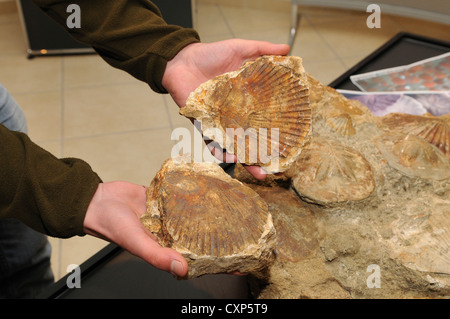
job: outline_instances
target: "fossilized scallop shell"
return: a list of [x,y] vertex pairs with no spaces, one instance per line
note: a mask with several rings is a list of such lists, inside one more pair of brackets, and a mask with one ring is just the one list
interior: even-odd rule
[[185,107],[180,109],[180,114],[201,121],[204,135],[217,142],[230,153],[235,153],[240,163],[263,166],[268,172],[280,172],[286,170],[295,160],[301,151],[302,146],[311,129],[311,112],[307,79],[299,57],[290,57],[264,56],[246,64],[238,70],[221,75],[201,85],[189,96]]
[[361,200],[366,198],[371,194],[375,187],[375,182],[373,177],[371,165],[359,152],[352,148],[343,145],[336,141],[323,138],[313,138],[309,146],[304,149],[295,166],[296,172],[292,180],[292,185],[299,195],[307,199],[317,203],[326,204]]
[[435,199],[429,203],[430,207],[429,211],[417,211],[412,207],[405,206],[404,214],[401,214],[399,219],[393,222],[392,227],[394,234],[387,242],[394,248],[392,251],[401,262],[407,267],[424,272],[429,272],[433,276],[440,276],[450,284],[450,234],[448,230],[450,229],[450,200]]
[[317,221],[312,211],[303,204],[298,198],[292,190],[279,187],[273,187],[257,186],[255,185],[251,187],[269,204],[269,210],[272,215],[274,224],[277,231],[277,244],[275,249],[276,259],[280,262],[290,261],[295,262],[308,258],[317,248],[319,244],[317,239],[318,233]]
[[267,205],[253,190],[228,175],[215,163],[187,163],[183,160],[170,160],[166,161],[153,180],[148,190],[147,211],[141,218],[142,224],[157,237],[162,246],[170,247],[180,252],[187,259],[189,266],[188,279],[208,273],[213,273],[237,271],[244,272],[255,272],[268,265],[275,242],[275,231]]
[[426,116],[421,116],[399,113],[393,113],[385,116],[381,119],[383,125],[392,130],[406,134],[414,135],[424,139],[442,151],[450,161],[450,125],[444,116],[435,117],[429,114]]
[[[358,125],[365,122],[372,122],[374,117],[368,108],[359,101],[348,99],[339,92],[332,88],[327,86],[320,86],[317,80],[309,79],[313,84],[310,87],[310,96],[312,109],[314,114],[313,118],[323,119],[326,121],[333,120],[333,118],[342,116],[344,114],[351,118],[354,126]],[[318,90],[319,93],[314,92]]]
[[442,180],[450,177],[450,164],[444,153],[435,146],[429,143],[422,138],[411,134],[404,134],[393,132],[387,132],[376,139],[375,141],[378,148],[390,166],[408,175],[427,179]]
[[338,133],[343,136],[350,136],[355,134],[356,132],[353,122],[350,116],[346,113],[343,113],[339,115],[334,117],[330,117],[326,122],[331,128]]

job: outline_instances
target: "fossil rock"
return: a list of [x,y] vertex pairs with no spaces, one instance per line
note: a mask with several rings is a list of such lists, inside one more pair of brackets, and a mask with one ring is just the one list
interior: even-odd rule
[[292,189],[275,186],[249,185],[268,202],[277,232],[276,258],[264,279],[250,277],[249,281],[253,295],[258,298],[337,298],[341,299],[362,298],[444,298],[450,297],[449,240],[449,201],[428,194],[415,200],[411,198],[397,202],[401,196],[392,196],[384,202],[364,210],[350,206],[345,208],[325,207],[299,200]]
[[276,257],[264,280],[249,278],[254,296],[260,298],[448,298],[450,293],[450,160],[448,156],[449,126],[450,114],[440,116],[397,114],[376,117],[360,102],[347,100],[335,90],[327,87],[307,74],[312,114],[312,131],[298,158],[282,176],[271,176],[265,181],[256,180],[238,163],[234,170],[234,176],[256,191],[268,204],[277,233]]
[[[208,128],[225,127],[236,121],[239,125],[252,118],[251,113],[233,110],[233,100],[239,105],[249,105],[239,92],[248,98],[248,93],[261,92],[249,100],[265,105],[266,96],[260,90],[267,81],[265,63],[276,73],[281,66],[280,82],[273,81],[278,88],[270,83],[271,101],[280,95],[283,102],[292,82],[283,82],[289,77],[295,79],[291,95],[300,92],[297,115],[312,112],[296,129],[300,133],[289,154],[281,159],[284,175],[271,175],[263,181],[254,179],[240,163],[235,166],[233,178],[224,175],[217,166],[166,163],[154,180],[149,190],[148,210],[143,219],[144,224],[160,239],[162,245],[173,247],[183,253],[191,265],[192,276],[207,272],[250,271],[249,282],[254,296],[258,298],[448,298],[450,294],[450,200],[449,115],[434,117],[429,115],[417,116],[398,114],[375,117],[360,101],[348,100],[337,91],[322,84],[299,67],[301,60],[294,57],[265,57],[256,64],[248,64],[237,72],[227,74],[201,86],[190,98],[190,105],[181,113],[202,120]],[[257,117],[272,118],[276,112],[268,106],[266,111],[257,111]],[[272,122],[272,128],[279,122]],[[253,76],[262,73],[260,78]]]
[[162,246],[174,248],[188,260],[189,270],[187,279],[207,274],[238,271],[244,273],[258,273],[269,265],[273,258],[272,252],[275,240],[275,231],[267,205],[254,191],[228,175],[215,163],[190,163],[186,158],[168,159],[156,175],[148,189],[147,211],[141,218],[142,224],[155,235]]
[[185,107],[180,109],[180,114],[190,118],[194,118],[202,123],[203,134],[216,142],[230,153],[236,154],[240,163],[260,165],[268,172],[281,172],[287,170],[291,164],[298,156],[307,137],[310,133],[311,123],[311,109],[309,103],[309,90],[307,84],[307,79],[300,58],[268,56],[264,56],[246,64],[236,71],[221,75],[201,85],[189,96]]

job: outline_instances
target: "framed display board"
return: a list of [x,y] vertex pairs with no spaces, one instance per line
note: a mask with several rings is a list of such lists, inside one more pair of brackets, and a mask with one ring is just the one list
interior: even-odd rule
[[[37,56],[52,55],[83,54],[91,54],[96,52],[92,48],[72,38],[64,28],[49,17],[31,0],[16,0],[26,40],[28,58],[32,58]],[[158,0],[151,1],[160,8],[163,17],[168,24],[173,24],[190,28],[193,26],[192,17],[192,9],[191,0],[172,0],[170,1]],[[73,11],[69,11],[68,15]]]
[[350,80],[349,76],[387,68],[405,65],[445,53],[450,52],[450,43],[440,40],[430,38],[405,32],[400,32],[390,40],[368,56],[355,65],[328,85],[334,88],[350,90],[359,90]]

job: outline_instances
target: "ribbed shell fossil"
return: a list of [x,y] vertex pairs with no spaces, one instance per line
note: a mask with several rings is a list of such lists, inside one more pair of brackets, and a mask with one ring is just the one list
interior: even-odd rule
[[444,154],[436,146],[417,136],[410,134],[404,134],[393,132],[387,132],[375,140],[378,148],[390,166],[410,176],[420,177],[426,179],[442,180],[450,177],[450,163]]
[[269,188],[256,185],[252,187],[266,202],[271,203],[269,207],[277,233],[277,244],[275,250],[276,257],[278,261],[292,261],[294,262],[302,260],[308,257],[318,245],[318,231],[315,217],[312,211],[299,201],[298,198],[292,190],[274,186]]
[[399,219],[393,222],[394,236],[389,240],[389,244],[395,247],[396,254],[396,258],[400,259],[407,267],[434,274],[443,274],[447,276],[450,274],[450,234],[448,231],[450,228],[450,218],[449,200],[436,200],[430,203],[431,207],[428,211],[417,211],[411,214],[402,214]]
[[343,113],[339,115],[334,117],[330,117],[326,122],[335,131],[343,136],[350,136],[355,134],[356,132],[351,117],[347,113]]
[[372,169],[369,163],[359,152],[352,148],[342,145],[337,141],[324,138],[313,138],[309,146],[304,149],[295,166],[296,172],[292,180],[292,185],[299,195],[311,201],[323,204],[335,203],[361,200],[368,197],[375,188],[375,182],[372,173]]
[[309,90],[307,84],[307,79],[299,57],[290,57],[264,56],[247,63],[238,70],[221,75],[201,85],[189,96],[185,107],[180,109],[180,114],[201,121],[204,135],[217,142],[230,153],[236,154],[238,161],[242,163],[262,166],[270,173],[285,171],[298,156],[311,128],[311,109],[309,103]]
[[161,245],[175,249],[185,257],[189,265],[188,279],[208,273],[239,271],[244,272],[256,272],[267,266],[271,259],[273,247],[275,243],[275,231],[267,205],[253,190],[227,175],[216,163],[186,163],[186,159],[166,160],[148,188],[147,211],[141,218],[142,224],[157,237]]
[[345,116],[351,120],[354,127],[364,122],[373,122],[373,116],[368,108],[359,101],[357,100],[352,100],[348,99],[333,88],[323,85],[312,77],[310,76],[307,78],[314,87],[310,87],[310,97],[314,120],[323,119],[330,125],[329,121],[333,121],[337,117],[341,117]]
[[388,129],[403,133],[417,136],[422,138],[435,146],[443,152],[446,157],[450,160],[450,124],[444,116],[435,117],[431,115],[425,116],[421,116],[398,113],[391,113],[382,118],[382,124],[386,126]]

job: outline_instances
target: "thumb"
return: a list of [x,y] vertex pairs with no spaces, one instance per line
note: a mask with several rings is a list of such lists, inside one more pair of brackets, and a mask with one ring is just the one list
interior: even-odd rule
[[259,48],[259,52],[257,52],[261,55],[286,55],[289,53],[290,47],[288,44],[275,44],[267,42],[263,42],[260,46]]
[[143,228],[141,232],[136,231],[133,237],[133,244],[128,246],[127,250],[131,253],[141,258],[155,267],[161,270],[172,273],[174,276],[183,277],[187,274],[188,269],[188,265],[184,257],[179,253],[173,249],[160,246],[159,243],[152,239],[146,231]]
[[255,58],[264,55],[288,55],[290,48],[290,46],[286,44],[276,44],[269,42],[263,41],[243,40],[251,43],[244,44],[243,47],[249,50],[248,55]]

